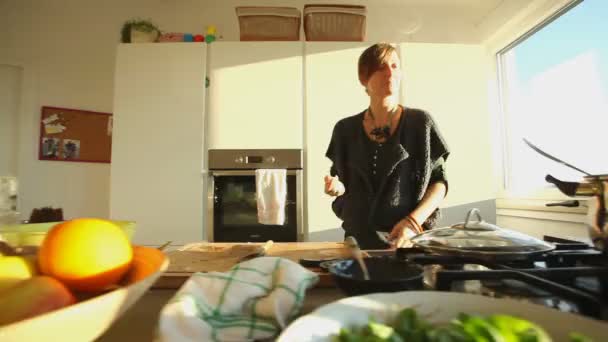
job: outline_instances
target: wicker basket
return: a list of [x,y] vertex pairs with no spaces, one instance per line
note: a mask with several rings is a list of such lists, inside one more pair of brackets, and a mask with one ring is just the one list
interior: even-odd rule
[[301,18],[301,13],[297,8],[287,7],[236,7],[236,13],[239,21],[240,37],[240,41],[295,41],[299,40],[299,34]]
[[342,5],[314,5],[305,5],[304,10],[304,30],[307,41],[364,41],[366,34],[366,6]]

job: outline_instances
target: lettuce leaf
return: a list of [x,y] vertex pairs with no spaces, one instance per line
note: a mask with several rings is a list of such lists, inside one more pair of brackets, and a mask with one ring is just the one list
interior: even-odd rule
[[[337,342],[400,342],[404,341],[413,342],[552,342],[547,332],[535,323],[513,316],[500,314],[488,316],[472,315],[462,313],[454,320],[448,324],[433,324],[420,317],[413,308],[405,308],[398,313],[393,322],[389,324],[384,324],[371,321],[364,327],[342,328],[339,334],[332,339]],[[579,333],[572,333],[569,338],[573,342],[593,342],[589,338]]]

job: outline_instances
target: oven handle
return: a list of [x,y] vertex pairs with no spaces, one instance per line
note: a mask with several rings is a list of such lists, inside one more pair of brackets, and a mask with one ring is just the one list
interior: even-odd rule
[[[210,175],[214,177],[217,176],[255,176],[255,170],[211,170],[210,172],[209,170]],[[297,175],[298,172],[303,171],[300,169],[298,170],[287,170],[287,175]]]

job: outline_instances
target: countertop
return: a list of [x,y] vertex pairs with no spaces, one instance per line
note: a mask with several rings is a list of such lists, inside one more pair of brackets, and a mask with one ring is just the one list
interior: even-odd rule
[[[174,294],[176,290],[172,289],[151,289],[143,295],[141,299],[138,301],[96,341],[101,342],[142,341],[153,341],[155,332],[157,326],[159,313],[162,308]],[[306,297],[301,315],[307,314],[322,305],[333,301],[345,297],[336,287],[316,287],[307,291]]]

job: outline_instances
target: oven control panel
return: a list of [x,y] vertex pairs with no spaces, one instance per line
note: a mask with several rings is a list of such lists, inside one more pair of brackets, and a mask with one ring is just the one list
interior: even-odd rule
[[273,156],[256,156],[250,155],[252,156],[239,156],[235,159],[235,163],[240,164],[258,164],[267,163],[272,164],[276,162],[276,158]]
[[301,149],[271,149],[267,150],[209,150],[209,170],[251,169],[267,168],[286,169],[302,169],[303,163],[303,153]]

